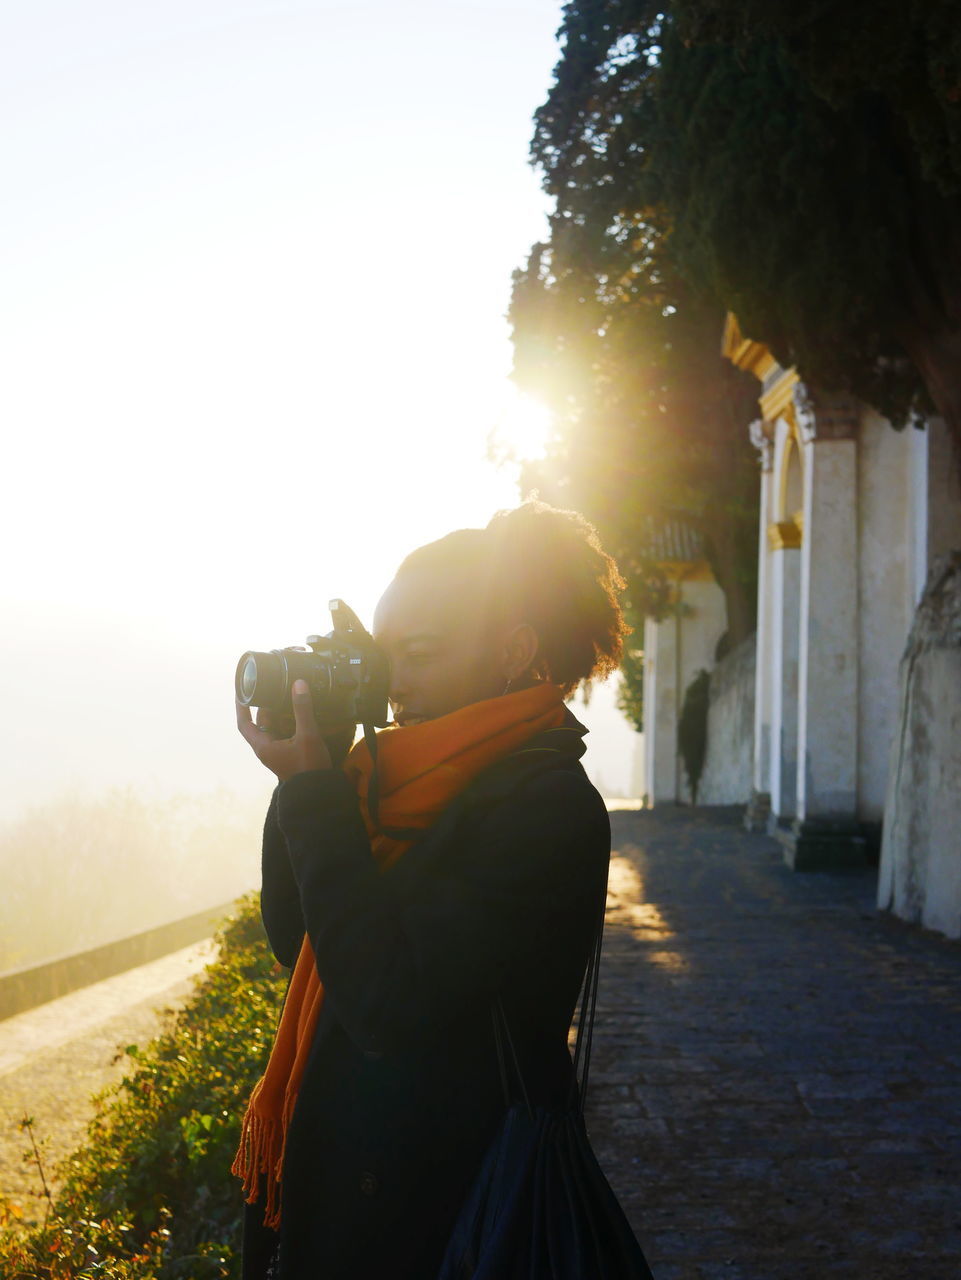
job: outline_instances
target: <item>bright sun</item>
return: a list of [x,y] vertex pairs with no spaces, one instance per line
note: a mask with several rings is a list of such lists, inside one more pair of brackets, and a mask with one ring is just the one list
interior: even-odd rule
[[491,451],[495,459],[522,462],[542,457],[545,453],[552,425],[552,414],[543,403],[511,387],[507,401],[491,433]]

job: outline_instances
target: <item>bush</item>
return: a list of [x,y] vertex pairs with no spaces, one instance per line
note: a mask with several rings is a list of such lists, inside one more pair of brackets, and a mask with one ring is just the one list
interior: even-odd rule
[[239,1139],[240,1123],[249,1092],[266,1064],[286,980],[286,971],[273,963],[265,942],[255,897],[249,896],[219,935],[220,957],[208,967],[188,1005],[174,1017],[173,1025],[145,1048],[126,1047],[135,1069],[118,1084],[98,1096],[86,1143],[58,1170],[65,1180],[43,1225],[26,1231],[17,1227],[9,1210],[0,1226],[0,1274],[7,1280],[29,1277],[43,1280],[203,1280],[240,1275],[241,1187],[229,1170]]

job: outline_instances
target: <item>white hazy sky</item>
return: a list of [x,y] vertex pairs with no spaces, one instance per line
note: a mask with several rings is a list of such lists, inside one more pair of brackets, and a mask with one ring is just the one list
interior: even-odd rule
[[[547,0],[346,3],[225,0],[30,0],[0,17],[0,183],[3,187],[0,245],[0,429],[2,440],[0,693],[5,713],[0,819],[72,787],[93,792],[113,784],[182,791],[260,785],[260,773],[232,727],[232,670],[240,650],[294,643],[328,626],[327,597],[342,595],[366,618],[400,558],[415,545],[518,501],[513,474],[484,460],[488,432],[525,426],[507,377],[509,275],[544,229],[545,199],[526,161],[532,114],[550,85],[561,5]],[[602,700],[591,755],[609,786],[627,787],[634,737]]]

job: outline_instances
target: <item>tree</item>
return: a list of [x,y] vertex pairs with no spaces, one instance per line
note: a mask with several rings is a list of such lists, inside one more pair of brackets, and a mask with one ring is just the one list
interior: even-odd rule
[[[720,340],[724,311],[718,300],[682,279],[673,256],[670,222],[661,209],[643,203],[631,139],[638,121],[651,119],[654,61],[609,56],[605,27],[592,24],[596,6],[585,16],[569,5],[567,43],[549,99],[538,113],[532,153],[545,172],[545,187],[555,199],[548,243],[535,246],[525,269],[516,273],[511,308],[517,382],[552,406],[559,429],[547,462],[527,469],[524,479],[553,501],[582,508],[596,522],[627,577],[632,618],[662,615],[669,602],[667,584],[651,551],[652,533],[665,518],[680,519],[696,533],[726,598],[731,642],[747,636],[754,626],[758,470],[746,427],[756,411],[756,383],[720,358]],[[611,95],[631,92],[638,117],[629,128],[620,126]],[[654,50],[659,25],[652,7],[649,49]]]
[[[632,401],[630,378],[610,341],[623,316],[643,315],[662,342],[644,355],[645,366],[664,375],[650,402],[634,397],[636,437],[656,419],[651,404],[669,405],[676,344],[656,323],[658,289],[661,316],[682,319],[690,297],[735,311],[743,334],[767,345],[784,367],[793,365],[816,390],[850,392],[885,414],[896,427],[937,411],[953,438],[957,476],[961,481],[961,24],[955,0],[909,5],[887,0],[675,0],[661,7],[638,0],[570,0],[564,10],[564,47],[549,98],[537,114],[533,150],[557,203],[544,282],[546,293],[567,294],[560,319],[553,354],[560,375],[567,355],[575,372],[561,399],[562,417],[582,440],[592,395],[599,397],[598,432],[607,432],[610,403],[623,430]],[[947,787],[939,799],[938,830],[948,830],[955,816]],[[933,709],[948,740],[951,706],[943,702]],[[584,483],[572,450],[566,473]],[[902,749],[914,733],[902,715]],[[903,702],[910,703],[913,675],[908,670]],[[885,821],[896,827],[898,799]],[[635,290],[637,310],[621,296]]]
[[515,375],[524,387],[551,404],[562,426],[546,464],[528,466],[523,479],[553,501],[583,508],[600,527],[631,586],[630,597],[638,613],[660,616],[669,602],[665,580],[657,568],[653,544],[662,521],[679,518],[695,532],[726,598],[731,642],[736,643],[754,629],[758,482],[756,461],[746,426],[756,413],[756,383],[721,358],[719,340],[724,312],[681,291],[644,290],[606,304],[574,287],[574,269],[554,270],[559,257],[536,252],[527,272],[516,275],[511,315],[515,325]]
[[564,10],[564,49],[549,98],[537,114],[533,149],[564,222],[590,244],[601,232],[630,252],[631,223],[640,216],[659,244],[667,234],[674,263],[689,283],[735,311],[746,334],[768,345],[783,365],[796,365],[815,386],[852,391],[900,425],[934,408],[945,418],[961,465],[961,25],[955,0],[905,6],[892,0],[848,0],[837,6],[818,0],[677,0],[664,7],[633,0],[572,0]]
[[961,462],[961,25],[956,4],[938,0],[908,7],[888,0],[851,0],[828,7],[816,0],[676,0],[663,30],[656,111],[647,118],[647,196],[664,204],[674,216],[677,254],[687,274],[709,282],[737,314],[745,332],[768,345],[783,365],[795,364],[813,384],[850,390],[900,424],[933,408],[944,416]]

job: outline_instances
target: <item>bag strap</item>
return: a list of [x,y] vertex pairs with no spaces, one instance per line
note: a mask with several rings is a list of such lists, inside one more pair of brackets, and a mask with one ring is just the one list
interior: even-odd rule
[[581,1066],[578,1110],[583,1113],[587,1090],[593,1035],[606,907],[607,883],[606,878],[595,942],[587,966],[579,1015],[573,1062],[574,1070],[574,1079],[572,1083],[572,1094],[577,1081],[578,1066]]
[[[573,1071],[567,1108],[575,1108],[579,1114],[583,1113],[586,1101],[596,1004],[607,895],[607,879],[601,898],[601,909],[586,967],[576,1018],[577,1028],[573,1060]],[[509,1108],[514,1101],[509,1082],[505,1049],[505,1040],[527,1112],[533,1114],[523,1074],[500,995],[492,1003],[492,1017],[498,1064],[505,1104]]]

